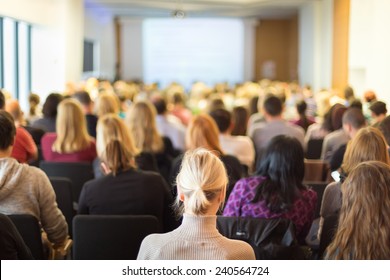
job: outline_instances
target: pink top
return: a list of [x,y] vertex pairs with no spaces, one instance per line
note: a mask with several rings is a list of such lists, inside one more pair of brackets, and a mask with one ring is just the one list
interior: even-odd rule
[[37,148],[31,135],[22,127],[17,127],[16,130],[15,140],[12,151],[11,156],[21,163],[26,163],[31,159],[35,158],[35,157],[37,153]]
[[48,161],[67,162],[92,162],[96,158],[97,154],[96,149],[96,145],[94,140],[92,140],[89,147],[83,150],[77,152],[69,153],[62,153],[54,152],[52,149],[53,144],[57,137],[56,133],[46,133],[42,138],[41,143],[41,147],[44,160]]

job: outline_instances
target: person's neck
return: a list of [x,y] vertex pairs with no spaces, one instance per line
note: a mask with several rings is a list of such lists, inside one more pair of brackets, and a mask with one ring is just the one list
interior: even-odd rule
[[278,121],[279,121],[283,120],[282,115],[272,116],[267,114],[266,116],[265,114],[265,118],[267,122]]
[[11,148],[6,149],[8,150],[0,150],[0,159],[3,158],[7,158],[11,156],[12,149],[12,145]]

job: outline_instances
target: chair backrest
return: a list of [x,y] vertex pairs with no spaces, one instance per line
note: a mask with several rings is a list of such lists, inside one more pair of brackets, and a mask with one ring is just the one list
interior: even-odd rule
[[88,180],[94,179],[93,169],[91,163],[83,162],[56,162],[40,161],[40,168],[50,177],[64,177],[70,179],[72,182],[72,187],[73,201],[78,202],[81,190],[85,182],[90,181]]
[[72,220],[76,213],[73,206],[72,183],[70,179],[63,177],[49,177],[51,183],[53,188],[56,195],[56,200],[58,207],[61,211],[65,217],[66,221],[68,225],[69,235],[72,236]]
[[339,219],[339,214],[335,214],[330,216],[324,217],[324,223],[323,223],[321,235],[318,255],[320,259],[322,259],[327,248],[333,240],[334,236],[335,236],[338,225]]
[[329,184],[325,182],[304,182],[304,184],[312,188],[317,194],[317,202],[314,219],[320,217],[320,212],[322,200],[325,188]]
[[25,243],[29,248],[34,259],[40,260],[45,259],[43,249],[42,239],[41,234],[41,230],[38,219],[31,215],[21,214],[23,215],[7,215],[12,221],[23,239]]
[[136,259],[142,240],[149,234],[159,232],[159,224],[156,217],[149,215],[76,215],[73,221],[73,259],[80,260],[98,260],[102,259],[113,260],[132,260]]
[[327,162],[322,160],[313,160],[305,159],[305,168],[304,181],[321,182],[329,181],[329,166]]
[[320,159],[322,150],[323,140],[324,139],[310,139],[307,144],[307,148],[306,157],[308,159]]
[[250,244],[255,251],[256,259],[306,259],[305,252],[297,243],[294,226],[290,219],[272,219],[232,217],[228,217],[218,216],[217,221],[217,228],[221,234],[228,238],[242,240]]

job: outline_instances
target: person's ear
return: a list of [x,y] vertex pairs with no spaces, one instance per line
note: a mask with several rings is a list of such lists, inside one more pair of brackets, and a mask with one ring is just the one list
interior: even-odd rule
[[109,167],[103,162],[101,162],[101,169],[102,169],[104,174],[106,175],[110,173],[111,171]]
[[181,202],[184,202],[185,196],[184,198],[184,194],[180,192],[179,188],[177,186],[177,193],[178,197]]

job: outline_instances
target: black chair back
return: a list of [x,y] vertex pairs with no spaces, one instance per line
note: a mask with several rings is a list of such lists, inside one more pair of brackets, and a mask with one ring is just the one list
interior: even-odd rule
[[295,231],[293,223],[287,219],[270,219],[254,218],[228,217],[218,216],[217,221],[217,228],[221,234],[228,238],[242,240],[250,244],[254,250],[257,259],[265,259],[269,260],[274,259],[307,259],[306,253],[303,247],[297,245],[297,241],[295,235]]
[[307,144],[307,148],[306,157],[308,159],[320,159],[321,157],[322,147],[323,143],[323,139],[310,139]]
[[53,187],[54,191],[56,195],[56,200],[59,208],[65,217],[66,221],[68,225],[69,235],[72,236],[72,220],[76,213],[73,206],[72,183],[70,179],[63,177],[49,177],[50,181]]
[[85,182],[94,179],[93,169],[91,163],[83,162],[56,162],[40,161],[40,168],[46,173],[48,177],[64,177],[70,179],[72,183],[72,189],[73,201],[78,202],[81,190]]
[[77,260],[136,260],[142,240],[149,234],[159,232],[159,223],[156,217],[149,215],[76,215],[73,221],[73,258]]
[[34,216],[25,214],[19,215],[7,215],[12,221],[16,227],[28,248],[29,248],[33,257],[37,260],[41,260],[45,259],[44,254],[41,234],[41,230],[38,219]]

